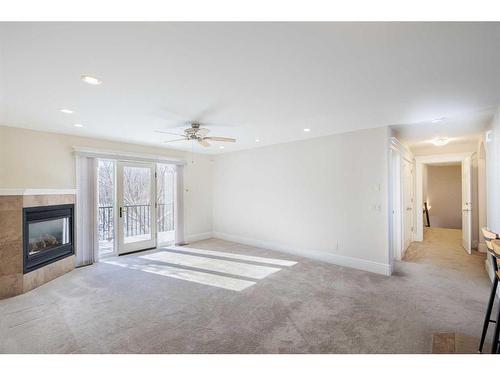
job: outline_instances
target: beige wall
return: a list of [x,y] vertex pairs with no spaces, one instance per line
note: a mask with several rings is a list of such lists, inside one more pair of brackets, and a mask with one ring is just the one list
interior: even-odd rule
[[427,191],[424,193],[427,201],[431,206],[430,212],[429,210],[431,227],[435,227],[461,229],[462,223],[462,208],[461,200],[462,194],[461,165],[439,166],[427,165]]
[[210,157],[202,155],[193,155],[168,149],[115,142],[97,139],[0,126],[0,188],[52,188],[56,189],[75,188],[75,161],[72,148],[76,146],[119,151],[154,154],[182,158],[189,160],[185,168],[184,178],[185,186],[185,232],[187,237],[212,231],[212,163]]
[[304,256],[383,273],[389,268],[388,222],[388,145],[390,132],[388,128],[377,128],[314,139],[259,148],[215,157],[214,176],[214,232],[216,236],[250,244],[296,253]]

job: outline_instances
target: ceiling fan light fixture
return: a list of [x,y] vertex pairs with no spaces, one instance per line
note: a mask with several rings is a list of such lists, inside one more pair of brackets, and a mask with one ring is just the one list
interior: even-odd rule
[[309,132],[312,130],[309,128],[304,128],[303,131],[305,132]]

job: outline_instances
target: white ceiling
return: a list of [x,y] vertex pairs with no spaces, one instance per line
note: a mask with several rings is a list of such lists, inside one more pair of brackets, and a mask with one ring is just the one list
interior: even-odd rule
[[[500,102],[500,23],[2,23],[0,27],[0,124],[154,145],[161,145],[169,136],[156,134],[154,130],[178,126],[183,120],[194,119],[227,126],[211,128],[213,135],[237,137],[238,143],[207,149],[195,144],[194,151],[218,153],[392,124],[419,124],[438,117],[457,118],[491,108]],[[91,74],[103,80],[102,86],[90,86],[80,81],[81,74]],[[163,146],[191,150],[187,141]],[[59,112],[60,107],[76,110],[74,115],[66,115]],[[73,123],[83,123],[85,128],[74,128]],[[313,129],[309,134],[302,131],[305,127]]]
[[481,134],[490,123],[494,113],[494,109],[489,109],[467,113],[463,113],[450,117],[448,117],[439,122],[426,121],[418,123],[395,125],[391,126],[395,131],[398,139],[408,145],[411,149],[428,146],[432,146],[432,140],[439,138],[448,138],[450,145],[468,143],[477,143]]

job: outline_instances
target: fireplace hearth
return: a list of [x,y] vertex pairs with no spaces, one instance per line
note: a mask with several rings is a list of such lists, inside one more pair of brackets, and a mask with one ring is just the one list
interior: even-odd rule
[[74,254],[73,237],[73,220],[74,204],[64,204],[51,206],[29,207],[23,208],[23,269],[25,274],[59,260]]

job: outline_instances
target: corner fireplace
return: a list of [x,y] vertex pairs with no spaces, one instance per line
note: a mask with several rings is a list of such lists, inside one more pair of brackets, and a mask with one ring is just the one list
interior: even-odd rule
[[74,204],[65,204],[61,205],[23,208],[23,269],[25,274],[59,260],[74,254],[73,239],[73,220]]

